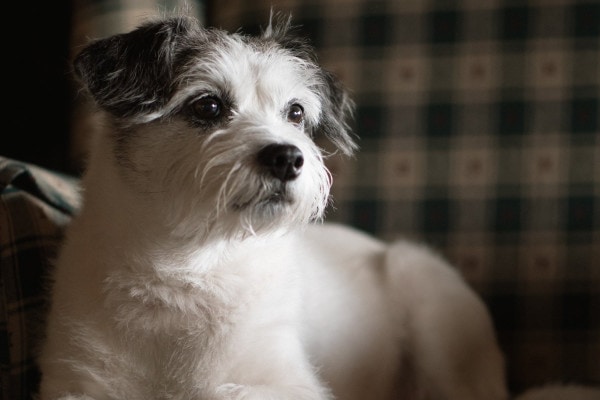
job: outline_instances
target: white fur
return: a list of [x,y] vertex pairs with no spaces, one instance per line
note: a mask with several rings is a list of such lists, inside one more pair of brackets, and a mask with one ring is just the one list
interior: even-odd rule
[[[403,242],[390,247],[341,226],[313,226],[304,231],[213,244],[197,249],[187,243],[164,248],[167,238],[139,232],[132,221],[111,229],[121,216],[97,220],[86,209],[74,224],[56,276],[55,309],[43,364],[45,376],[41,399],[55,399],[66,393],[84,393],[92,399],[328,399],[328,386],[339,400],[394,399],[394,390],[407,390],[417,398],[480,399],[505,399],[501,356],[495,344],[490,323],[484,307],[453,270],[426,250]],[[415,382],[401,380],[403,374]]]
[[[131,81],[162,70],[146,68],[138,59],[122,68],[120,58],[112,59],[93,48],[80,57],[79,74],[103,111],[105,126],[93,143],[91,158],[83,182],[83,207],[68,231],[55,273],[47,335],[40,362],[42,373],[40,400],[389,400],[393,399],[464,400],[507,400],[502,357],[495,340],[491,320],[483,304],[453,268],[426,248],[402,242],[389,245],[344,226],[307,224],[323,215],[331,182],[320,151],[306,131],[324,121],[330,102],[319,67],[271,41],[277,31],[269,28],[262,41],[255,45],[236,35],[213,34],[184,25],[184,34],[173,28],[174,42],[181,36],[182,44],[167,42],[156,57],[166,54],[169,63],[183,46],[193,56],[174,78],[176,90],[160,104],[161,82],[151,92],[118,78],[130,68],[138,68]],[[265,172],[256,159],[258,152],[270,143],[294,144],[302,153],[305,161],[298,178],[281,183]],[[207,95],[230,97],[230,115],[209,128],[190,122],[186,104]],[[285,111],[292,101],[303,105],[306,117],[302,123],[289,123]],[[133,51],[128,35],[110,42],[118,51]],[[354,146],[342,133],[333,141],[349,149]],[[136,101],[149,105],[132,114],[122,104],[136,105]],[[332,126],[343,127],[343,122],[330,121]]]

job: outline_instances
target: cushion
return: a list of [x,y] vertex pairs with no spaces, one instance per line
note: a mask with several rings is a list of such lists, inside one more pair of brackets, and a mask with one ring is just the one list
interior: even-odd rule
[[77,179],[0,156],[0,363],[1,367],[0,384],[2,400],[30,400],[39,383],[39,371],[35,364],[36,351],[42,334],[43,319],[47,304],[46,298],[47,278],[61,240],[65,226],[69,223],[78,204]]

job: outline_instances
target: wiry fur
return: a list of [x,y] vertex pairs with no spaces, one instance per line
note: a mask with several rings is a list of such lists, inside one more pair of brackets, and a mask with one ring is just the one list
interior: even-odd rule
[[[502,360],[485,307],[449,265],[426,249],[405,242],[389,246],[346,227],[308,224],[323,217],[332,180],[323,163],[323,152],[311,139],[324,133],[347,155],[356,149],[346,122],[353,105],[333,76],[321,69],[307,44],[289,35],[289,19],[268,28],[260,38],[202,28],[186,17],[149,22],[132,32],[93,42],[75,60],[75,72],[104,115],[105,126],[95,138],[83,184],[83,208],[70,226],[55,273],[46,340],[40,360],[43,375],[40,400],[327,400],[389,400],[393,399],[506,400]],[[266,162],[258,156],[274,147],[293,150],[292,163]],[[206,117],[216,98],[221,111]],[[297,117],[298,104],[303,111],[303,119]]]

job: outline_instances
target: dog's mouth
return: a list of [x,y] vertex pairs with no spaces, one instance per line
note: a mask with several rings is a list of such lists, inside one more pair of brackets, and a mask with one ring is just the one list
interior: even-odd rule
[[273,190],[268,193],[259,193],[254,198],[247,200],[234,202],[233,207],[235,210],[240,211],[252,207],[263,208],[267,207],[288,205],[293,203],[293,198],[285,186],[281,186],[281,187]]
[[281,187],[267,194],[261,198],[257,203],[258,206],[273,206],[277,205],[279,206],[284,205],[288,205],[293,203],[293,199],[291,195],[283,184]]
[[291,203],[291,201],[290,197],[286,192],[285,190],[277,190],[265,198],[262,202],[267,204],[272,203]]

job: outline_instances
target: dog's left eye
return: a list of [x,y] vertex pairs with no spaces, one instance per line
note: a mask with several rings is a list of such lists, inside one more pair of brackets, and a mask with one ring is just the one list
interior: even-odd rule
[[292,104],[294,105],[291,105],[288,111],[287,117],[288,121],[293,123],[298,124],[302,122],[304,118],[304,111],[303,107],[297,104]]
[[206,96],[208,97],[203,97],[197,100],[192,103],[192,107],[196,116],[204,120],[209,120],[217,118],[221,114],[222,108],[222,103],[218,98],[210,96]]

